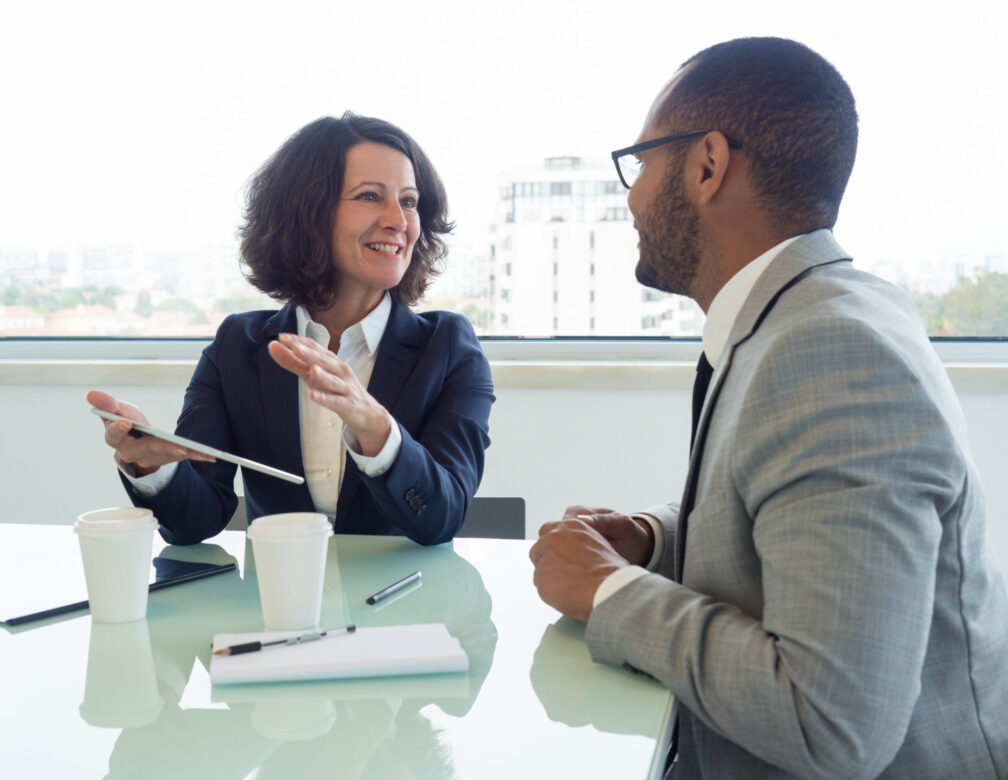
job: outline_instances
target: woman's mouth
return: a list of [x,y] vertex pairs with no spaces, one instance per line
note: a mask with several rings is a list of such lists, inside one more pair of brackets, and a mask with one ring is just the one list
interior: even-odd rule
[[402,252],[402,247],[394,244],[384,243],[369,243],[364,245],[375,252],[390,257],[398,256]]

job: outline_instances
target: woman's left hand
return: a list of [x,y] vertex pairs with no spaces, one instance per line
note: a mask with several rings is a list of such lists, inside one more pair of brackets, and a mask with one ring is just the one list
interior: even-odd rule
[[311,339],[290,333],[281,333],[278,341],[271,342],[268,347],[271,357],[282,367],[298,375],[308,386],[312,400],[336,413],[355,435],[365,456],[373,457],[379,453],[387,440],[391,430],[388,412],[367,391],[348,364],[338,359],[335,354]]

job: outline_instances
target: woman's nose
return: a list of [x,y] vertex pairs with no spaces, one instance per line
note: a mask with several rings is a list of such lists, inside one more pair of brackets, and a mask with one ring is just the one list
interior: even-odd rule
[[404,210],[398,202],[394,201],[390,201],[383,210],[381,217],[381,224],[383,228],[398,230],[405,230],[407,222]]

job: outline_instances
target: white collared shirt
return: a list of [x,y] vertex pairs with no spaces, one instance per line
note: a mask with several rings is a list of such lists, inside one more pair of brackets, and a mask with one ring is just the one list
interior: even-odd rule
[[[402,438],[397,424],[389,414],[390,434],[381,451],[374,458],[362,455],[356,438],[336,413],[311,400],[308,386],[299,378],[299,398],[302,453],[306,482],[316,510],[334,519],[340,489],[345,471],[346,456],[348,452],[362,472],[369,476],[382,475],[391,465],[400,451]],[[340,335],[337,357],[349,365],[363,386],[367,388],[374,367],[378,348],[391,312],[391,298],[387,292],[379,304],[361,321],[351,326]],[[309,337],[328,350],[331,336],[323,325],[313,321],[303,306],[296,309],[298,335]]]
[[[362,455],[356,438],[337,415],[311,400],[304,382],[299,378],[299,408],[302,454],[307,486],[316,510],[334,519],[348,451],[362,473],[372,477],[382,475],[393,464],[401,449],[402,435],[398,425],[389,413],[390,434],[381,451],[374,458]],[[374,367],[378,347],[385,330],[391,310],[391,298],[387,292],[379,305],[360,322],[347,329],[341,336],[337,357],[349,365],[363,386],[367,387]],[[173,479],[178,463],[171,463],[144,477],[135,477],[131,466],[120,462],[116,455],[116,461],[120,469],[141,495],[154,496]],[[332,336],[325,327],[313,321],[304,307],[296,307],[297,333],[309,337],[327,349]]]
[[[745,265],[716,294],[708,310],[702,333],[703,350],[712,367],[716,368],[727,344],[730,333],[736,319],[757,280],[774,259],[788,246],[802,236],[798,235],[784,240]],[[654,531],[655,543],[654,552],[646,567],[632,565],[620,568],[607,577],[598,587],[593,599],[593,608],[626,585],[656,568],[663,555],[666,542],[665,528],[655,518],[643,512],[632,516],[647,521]]]

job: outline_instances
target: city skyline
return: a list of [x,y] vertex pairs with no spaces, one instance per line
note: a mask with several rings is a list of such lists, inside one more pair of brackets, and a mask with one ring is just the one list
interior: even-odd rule
[[[486,8],[479,29],[495,31],[489,42],[454,20],[468,17],[464,3],[443,1],[421,6],[392,0],[377,10],[328,2],[291,2],[280,15],[253,4],[180,2],[170,9],[99,0],[85,7],[71,2],[24,4],[8,11],[9,39],[0,50],[7,121],[0,128],[0,242],[129,242],[179,238],[190,244],[230,241],[239,222],[243,184],[288,135],[318,116],[350,109],[396,121],[422,144],[444,178],[460,245],[478,244],[494,214],[494,185],[499,171],[557,156],[598,157],[634,141],[652,98],[682,60],[709,43],[744,34],[780,34],[802,40],[828,57],[852,84],[862,121],[859,156],[838,225],[838,237],[856,256],[920,251],[992,253],[1006,249],[1001,224],[1006,201],[1001,184],[1008,176],[1008,94],[997,88],[1008,72],[998,39],[1008,20],[1006,5],[967,0],[954,6],[853,3],[846,13],[827,16],[800,2],[726,3],[714,29],[707,29],[704,9],[661,7],[644,2],[518,2]],[[367,31],[388,24],[424,43],[377,56]],[[857,12],[871,10],[870,25]]]
[[[859,266],[922,292],[938,293],[978,270],[1005,270],[1008,242],[1004,225],[1008,122],[1008,62],[1001,53],[1000,31],[1008,26],[1008,5],[966,0],[955,5],[852,2],[840,13],[825,15],[814,4],[783,0],[758,5],[726,0],[713,18],[710,9],[628,0],[618,6],[594,0],[519,1],[485,7],[475,19],[470,6],[456,0],[434,0],[426,5],[390,0],[379,8],[313,0],[292,0],[280,12],[264,4],[183,0],[170,6],[102,0],[84,6],[66,0],[14,6],[5,17],[8,38],[0,49],[0,97],[7,119],[0,127],[0,248],[139,247],[139,252],[236,252],[243,186],[250,176],[291,133],[318,116],[350,110],[395,121],[417,139],[443,177],[456,226],[446,275],[432,291],[462,295],[489,256],[502,171],[541,166],[546,158],[599,158],[635,140],[650,102],[683,60],[709,44],[741,35],[781,35],[803,41],[832,61],[852,86],[861,119],[860,150],[835,233]],[[218,279],[247,291],[232,258]],[[628,272],[636,258],[632,242],[620,266]],[[625,205],[626,192],[611,193]]]

